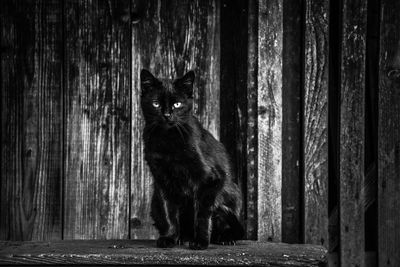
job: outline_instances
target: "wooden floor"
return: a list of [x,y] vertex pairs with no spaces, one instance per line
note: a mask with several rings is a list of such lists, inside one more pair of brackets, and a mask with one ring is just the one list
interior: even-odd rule
[[18,264],[57,265],[92,264],[113,265],[118,264],[141,265],[170,265],[174,266],[183,265],[199,265],[254,266],[326,266],[326,251],[322,246],[306,245],[292,245],[280,243],[267,243],[247,241],[240,241],[236,246],[222,246],[212,245],[205,251],[195,251],[188,249],[187,245],[180,246],[170,249],[155,248],[155,241],[149,240],[86,240],[72,241],[38,242],[0,242],[0,265]]

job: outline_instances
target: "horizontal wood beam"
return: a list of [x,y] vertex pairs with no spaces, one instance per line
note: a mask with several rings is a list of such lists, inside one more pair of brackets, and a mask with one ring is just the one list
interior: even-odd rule
[[112,265],[116,264],[133,265],[164,265],[180,266],[184,265],[243,266],[288,266],[292,267],[311,266],[326,266],[326,251],[322,246],[308,245],[292,245],[280,243],[269,243],[246,241],[241,241],[235,246],[223,246],[211,245],[208,250],[202,251],[189,250],[186,245],[170,249],[155,248],[155,240],[111,240],[105,241],[68,241],[46,242],[0,242],[0,265],[7,264],[34,264],[38,265],[45,264],[103,264]]

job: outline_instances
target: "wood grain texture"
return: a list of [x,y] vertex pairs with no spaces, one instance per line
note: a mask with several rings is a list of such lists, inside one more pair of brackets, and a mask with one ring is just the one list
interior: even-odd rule
[[257,105],[258,87],[258,4],[258,0],[248,1],[248,44],[247,52],[248,56],[247,67],[247,148],[247,183],[246,192],[247,196],[245,200],[246,202],[246,213],[245,217],[246,223],[246,239],[257,240],[258,234],[258,161],[258,134],[257,130],[258,126],[258,109]]
[[328,167],[328,171],[329,175],[328,180],[328,192],[329,224],[328,228],[329,236],[329,243],[328,247],[330,253],[339,254],[340,233],[339,212],[339,200],[340,182],[339,178],[340,168],[339,160],[340,140],[340,93],[341,71],[341,54],[342,14],[341,1],[329,1],[329,60],[328,74],[329,78],[328,85],[328,150],[328,158],[329,162]]
[[339,212],[340,224],[340,248],[341,266],[364,266],[364,227],[364,195],[362,190],[364,183],[364,111],[365,89],[365,62],[366,40],[366,0],[354,1],[350,1],[344,0],[343,5],[341,69],[340,110],[340,204]]
[[78,1],[65,1],[65,75],[66,79],[65,102],[65,125],[66,129],[65,140],[65,182],[64,239],[120,238],[128,238],[128,227],[130,136],[130,40],[129,1],[108,1],[98,0]]
[[61,198],[60,193],[61,171],[61,93],[61,6],[59,1],[0,1],[1,16],[1,160],[0,239],[23,240],[48,240],[61,238]]
[[301,243],[303,238],[302,231],[302,188],[303,184],[302,177],[300,173],[302,169],[301,162],[302,161],[301,154],[302,137],[301,132],[301,104],[303,65],[302,67],[303,51],[303,5],[302,1],[283,0],[283,8],[282,13],[283,23],[282,46],[282,242],[293,243]]
[[219,109],[220,37],[220,2],[216,0],[176,1],[155,0],[147,1],[133,0],[132,5],[132,14],[137,18],[132,29],[132,87],[133,92],[132,99],[132,163],[131,186],[131,223],[136,227],[132,227],[131,236],[135,238],[143,238],[154,237],[154,232],[149,214],[149,207],[151,192],[152,179],[147,166],[144,160],[142,138],[143,120],[140,105],[140,70],[144,68],[148,69],[158,77],[171,78],[181,76],[190,69],[194,70],[196,74],[194,94],[194,106],[195,114],[203,125],[207,129],[218,139],[219,135],[220,114]]
[[305,29],[305,45],[304,50],[305,56],[304,65],[304,92],[303,103],[304,109],[303,126],[304,134],[303,138],[304,168],[304,239],[305,243],[321,244],[328,248],[328,134],[328,82],[329,54],[328,35],[329,1],[324,1],[306,0],[306,6]]
[[379,266],[400,266],[400,255],[399,251],[400,243],[400,213],[399,209],[400,197],[400,97],[400,35],[399,31],[400,23],[400,19],[398,15],[400,11],[400,2],[395,0],[383,0],[381,3],[381,28],[379,76],[379,116],[378,139],[378,236],[379,240],[378,251]]
[[314,267],[326,266],[326,251],[322,246],[308,245],[291,245],[280,243],[270,243],[243,241],[238,242],[236,246],[224,246],[210,245],[210,248],[204,251],[187,250],[187,245],[169,249],[155,248],[155,240],[112,240],[98,241],[71,241],[47,242],[0,242],[0,264],[14,265],[29,264],[43,265],[50,264],[76,264],[115,265],[170,266],[260,266],[298,267],[303,266]]
[[282,32],[283,28],[282,23],[282,0],[274,0],[272,1],[258,1],[258,8],[258,97],[258,167],[258,239],[262,240],[281,241],[282,210],[281,199],[282,177],[282,56]]

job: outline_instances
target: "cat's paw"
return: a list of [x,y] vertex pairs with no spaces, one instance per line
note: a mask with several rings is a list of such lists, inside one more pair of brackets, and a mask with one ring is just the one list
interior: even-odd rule
[[199,240],[190,241],[189,244],[189,248],[193,250],[203,250],[208,248],[209,242],[208,240],[204,240],[198,239]]
[[185,241],[183,239],[179,238],[177,241],[177,245],[182,246],[184,245]]
[[236,245],[236,241],[234,240],[226,240],[224,241],[216,242],[216,244],[221,245],[227,246],[231,246]]
[[156,244],[158,246],[156,247],[165,248],[170,248],[174,247],[176,243],[174,239],[170,237],[159,237]]
[[225,231],[221,233],[218,235],[213,235],[211,239],[211,243],[219,245],[226,245],[224,246],[236,245],[236,241],[235,236],[230,230],[225,230]]

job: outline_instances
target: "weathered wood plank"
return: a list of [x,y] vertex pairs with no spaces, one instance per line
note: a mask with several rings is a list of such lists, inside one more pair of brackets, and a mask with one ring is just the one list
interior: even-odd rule
[[194,104],[195,113],[199,118],[205,128],[209,130],[215,137],[219,139],[219,98],[220,46],[219,36],[220,14],[220,2],[215,0],[177,1],[154,0],[148,1],[132,0],[132,12],[138,17],[132,29],[132,87],[133,92],[132,101],[132,163],[131,186],[131,221],[132,227],[131,236],[135,238],[142,238],[155,237],[152,228],[152,222],[149,216],[149,206],[151,194],[151,176],[143,157],[142,134],[143,122],[140,105],[140,69],[145,68],[151,70],[157,77],[174,78],[193,68],[196,74],[194,98]]
[[339,135],[340,127],[340,100],[341,50],[341,42],[342,14],[341,1],[329,1],[329,60],[328,74],[329,78],[328,101],[328,171],[329,175],[328,180],[328,191],[329,224],[328,228],[329,236],[329,243],[328,248],[330,253],[339,254],[340,227],[339,218],[339,196],[340,186],[339,175],[340,171],[339,156],[340,144],[339,146],[340,134]]
[[66,148],[65,163],[65,186],[64,237],[67,239],[128,238],[128,226],[130,137],[130,40],[129,1],[65,1],[65,75],[66,79],[65,102],[65,125],[66,129],[65,144]]
[[113,240],[99,241],[77,241],[41,242],[0,242],[0,264],[35,264],[39,265],[54,264],[101,264],[114,265],[121,264],[153,266],[160,265],[187,266],[185,265],[202,266],[292,266],[326,266],[326,251],[322,246],[306,245],[291,245],[280,243],[269,243],[241,241],[235,246],[223,246],[211,245],[206,251],[196,251],[187,249],[187,245],[176,247],[172,249],[161,249],[155,247],[155,241],[149,240],[144,241],[138,240]]
[[0,7],[1,13],[1,115],[1,162],[0,239],[23,240],[42,240],[61,239],[61,154],[61,37],[61,6],[59,1],[1,1]]
[[258,9],[258,83],[258,166],[258,236],[259,240],[281,241],[282,210],[281,199],[282,177],[282,32],[283,28],[282,23],[282,8],[283,0],[275,0],[271,1],[258,1]]
[[340,217],[340,248],[341,266],[364,266],[365,255],[364,250],[364,195],[362,190],[364,183],[364,110],[365,88],[365,64],[366,42],[366,20],[367,16],[365,0],[355,1],[344,0],[342,10],[343,14],[342,29],[341,74],[340,103],[340,198],[339,219]]
[[282,61],[282,242],[293,243],[301,243],[303,238],[302,231],[302,202],[301,204],[303,182],[300,172],[302,168],[300,162],[303,160],[300,158],[302,141],[301,128],[301,103],[302,86],[303,33],[303,1],[283,0],[283,8]]
[[381,0],[381,27],[379,79],[379,116],[378,139],[378,236],[378,252],[379,266],[400,266],[400,255],[399,251],[400,243],[400,213],[399,209],[400,197],[400,97],[400,35],[399,31],[400,23],[400,19],[398,15],[400,11],[400,2],[395,0]]
[[[229,153],[235,175],[234,181],[238,184],[241,191],[243,199],[247,199],[247,157],[248,153],[247,148],[247,92],[246,88],[247,84],[247,68],[248,56],[247,52],[248,40],[248,28],[247,11],[248,5],[247,1],[235,0],[223,0],[221,3],[221,23],[220,38],[221,46],[220,94],[222,96],[220,100],[220,139]],[[246,215],[246,202],[243,200],[242,218]]]
[[304,69],[303,128],[304,134],[303,139],[304,167],[304,239],[305,243],[321,244],[328,248],[328,223],[329,219],[328,214],[328,88],[329,48],[328,41],[329,31],[328,27],[329,17],[329,1],[306,0],[306,5],[305,28]]
[[365,133],[364,168],[365,172],[364,177],[364,203],[365,215],[364,219],[365,223],[365,252],[366,250],[365,262],[366,266],[377,266],[378,236],[378,204],[377,200],[378,184],[378,109],[379,67],[379,62],[380,22],[380,0],[369,0],[367,4],[367,26],[366,49],[366,53],[365,104]]
[[257,169],[258,165],[258,149],[258,135],[257,131],[258,113],[257,101],[258,79],[258,7],[257,0],[248,1],[248,45],[247,51],[248,55],[247,66],[247,144],[246,148],[247,154],[247,171],[246,204],[246,213],[245,217],[246,223],[246,239],[257,240],[258,232],[258,173]]

